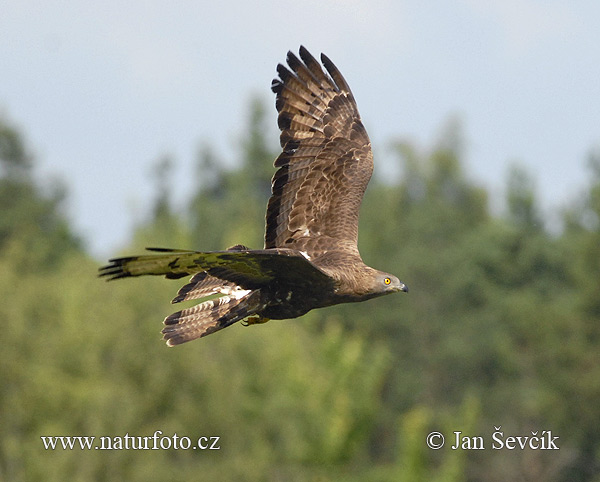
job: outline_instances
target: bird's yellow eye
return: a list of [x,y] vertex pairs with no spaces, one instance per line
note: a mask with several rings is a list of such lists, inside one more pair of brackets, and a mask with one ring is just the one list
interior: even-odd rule
[[386,285],[390,285],[391,283],[391,279],[387,277],[384,280],[384,284]]

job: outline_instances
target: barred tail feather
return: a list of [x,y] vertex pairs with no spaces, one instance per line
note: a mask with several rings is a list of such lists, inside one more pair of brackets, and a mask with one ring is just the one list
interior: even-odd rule
[[237,290],[233,293],[216,299],[205,301],[195,306],[180,311],[166,317],[164,321],[165,327],[162,331],[164,340],[166,340],[168,346],[175,346],[215,332],[256,313],[259,307],[258,302],[258,291]]

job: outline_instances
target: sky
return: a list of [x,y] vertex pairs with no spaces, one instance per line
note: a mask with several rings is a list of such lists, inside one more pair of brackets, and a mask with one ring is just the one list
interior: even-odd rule
[[[154,191],[150,167],[164,154],[176,161],[173,181],[177,192],[175,201],[182,204],[200,181],[195,159],[201,145],[209,142],[223,159],[234,159],[246,123],[249,101],[255,95],[274,105],[270,87],[277,63],[284,62],[287,51],[305,45],[315,56],[324,51],[341,70],[352,89],[373,144],[376,169],[391,169],[390,144],[404,138],[426,148],[436,140],[448,119],[456,115],[462,121],[465,144],[465,170],[470,178],[490,191],[493,199],[501,199],[510,165],[521,165],[532,175],[544,211],[550,215],[576,198],[586,186],[586,160],[592,148],[600,146],[600,3],[595,0],[452,0],[441,2],[414,0],[263,0],[178,1],[138,0],[116,2],[0,0],[0,113],[22,131],[37,161],[36,175],[44,182],[62,178],[68,185],[67,213],[92,253],[104,257],[125,247],[134,225],[147,215]],[[267,135],[277,149],[276,111],[272,106],[272,128]]]

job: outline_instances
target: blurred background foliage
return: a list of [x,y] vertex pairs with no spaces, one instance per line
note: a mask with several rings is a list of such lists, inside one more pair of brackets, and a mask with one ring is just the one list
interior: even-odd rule
[[[507,171],[505,209],[492,213],[486,192],[464,173],[460,123],[453,118],[430,148],[396,140],[391,149],[401,174],[396,181],[373,177],[361,211],[360,248],[366,263],[395,273],[410,286],[410,294],[314,311],[299,319],[245,328],[238,325],[202,340],[169,350],[159,339],[160,321],[174,309],[168,304],[181,282],[147,278],[108,284],[95,277],[102,260],[93,259],[64,213],[66,186],[58,182],[41,184],[34,179],[35,161],[18,129],[2,117],[0,127],[0,317],[3,323],[0,357],[0,480],[34,480],[447,481],[477,480],[600,481],[600,152],[589,154],[589,183],[578,198],[560,212],[561,228],[550,231],[535,193],[534,178],[517,165]],[[198,154],[197,189],[184,210],[173,207],[170,176],[175,160],[164,156],[154,163],[155,196],[149,219],[139,222],[122,254],[137,252],[147,245],[216,250],[238,243],[261,247],[265,209],[277,147],[266,140],[265,106],[258,100],[250,102],[247,132],[243,134],[235,169],[226,169],[210,145],[203,145]],[[178,450],[44,450],[41,435],[150,436],[157,430],[186,437],[220,436],[220,451]],[[559,437],[559,451],[491,450],[491,434],[500,424],[506,437],[550,430]],[[485,437],[486,451],[450,450],[454,430]],[[446,434],[447,445],[437,452],[426,448],[425,437],[432,429]]]

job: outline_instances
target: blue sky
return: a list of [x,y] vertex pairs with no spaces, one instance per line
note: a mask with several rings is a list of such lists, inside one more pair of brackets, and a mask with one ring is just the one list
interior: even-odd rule
[[[451,115],[459,115],[464,125],[466,161],[469,176],[489,189],[499,200],[510,164],[519,163],[533,174],[543,207],[548,213],[575,199],[586,184],[585,160],[591,148],[600,144],[600,1],[478,0],[427,2],[415,0],[346,0],[175,2],[148,0],[143,2],[29,1],[3,0],[0,7],[0,111],[22,128],[39,163],[38,176],[65,178],[69,187],[69,214],[95,254],[105,256],[124,246],[135,221],[143,218],[152,197],[150,166],[160,155],[171,154],[178,164],[175,175],[180,203],[199,181],[194,159],[202,142],[210,141],[224,158],[234,158],[251,96],[257,94],[273,105],[269,88],[277,63],[284,61],[286,52],[303,44],[315,54],[325,52],[343,72],[355,94],[363,120],[373,141],[377,165],[383,170],[390,167],[389,143],[400,136],[428,147]],[[270,138],[277,147],[276,116],[273,107]]]

